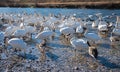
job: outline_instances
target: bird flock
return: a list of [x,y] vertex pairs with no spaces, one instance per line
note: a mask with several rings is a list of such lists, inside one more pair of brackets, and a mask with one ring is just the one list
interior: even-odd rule
[[[70,42],[70,44],[74,49],[76,53],[77,50],[81,50],[81,52],[84,48],[89,54],[89,55],[96,59],[98,56],[97,44],[103,43],[101,41],[107,38],[109,38],[111,47],[113,48],[117,45],[119,44],[120,38],[120,17],[114,14],[115,15],[107,16],[102,16],[102,13],[98,13],[93,15],[87,15],[87,17],[85,18],[79,18],[75,17],[78,15],[74,14],[70,16],[66,16],[61,14],[57,15],[51,14],[48,16],[43,16],[40,14],[36,14],[38,13],[33,14],[21,13],[23,14],[15,13],[1,13],[0,16],[0,48],[4,48],[10,46],[15,50],[23,50],[24,54],[26,52],[25,49],[28,48],[27,45],[27,41],[34,40],[38,41],[36,43],[36,44],[39,49],[41,49],[40,51],[44,53],[45,48],[47,42],[52,42],[57,35],[60,39],[60,35],[61,36],[69,42]],[[117,21],[115,22],[113,22],[109,19],[113,18]],[[60,33],[59,34],[59,35],[56,34]],[[42,48],[43,46],[44,48]]]

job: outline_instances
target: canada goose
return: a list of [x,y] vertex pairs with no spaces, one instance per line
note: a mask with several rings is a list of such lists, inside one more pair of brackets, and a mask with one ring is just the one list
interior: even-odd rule
[[41,42],[40,43],[36,45],[39,50],[40,50],[41,54],[41,59],[44,60],[46,59],[46,52],[45,54],[46,50],[46,41],[45,40],[41,40]]
[[91,46],[87,40],[87,43],[89,46],[88,52],[90,56],[96,59],[97,59],[98,55],[98,52],[96,47],[95,46]]

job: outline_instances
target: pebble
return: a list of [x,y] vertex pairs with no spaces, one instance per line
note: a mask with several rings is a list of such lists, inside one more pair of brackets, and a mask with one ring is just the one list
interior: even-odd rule
[[79,70],[79,69],[76,65],[74,68],[75,70]]

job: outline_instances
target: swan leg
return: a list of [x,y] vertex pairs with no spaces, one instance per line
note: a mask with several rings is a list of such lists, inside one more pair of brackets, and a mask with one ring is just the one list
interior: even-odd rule
[[30,40],[32,40],[32,35],[34,34],[30,33]]
[[51,35],[49,39],[51,42],[53,40]]
[[77,50],[76,49],[74,50],[75,54],[75,59],[77,56]]
[[13,48],[13,51],[16,52],[17,52],[17,48]]
[[23,51],[23,55],[26,59],[26,52],[25,54],[26,50],[24,47]]

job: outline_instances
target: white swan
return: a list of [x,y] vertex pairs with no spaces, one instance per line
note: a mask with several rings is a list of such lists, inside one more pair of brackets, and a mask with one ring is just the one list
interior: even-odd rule
[[80,24],[76,29],[76,33],[83,33],[83,31],[84,31],[82,26]]
[[13,38],[9,40],[8,43],[10,45],[15,49],[23,50],[24,54],[27,47],[27,44],[21,39],[17,38]]
[[6,28],[5,32],[5,36],[10,36],[18,29],[20,28],[16,26],[10,26]]
[[70,42],[72,46],[76,49],[81,48],[88,48],[87,40],[83,39],[74,38],[74,37],[70,39]]
[[101,31],[108,31],[107,23],[104,21],[100,21],[99,25],[98,26],[98,30]]
[[92,27],[93,29],[98,27],[99,21],[99,19],[98,19],[94,21],[93,20]]
[[65,28],[61,28],[60,31],[61,33],[65,35],[70,34],[76,33],[75,32],[75,30],[73,28],[69,27],[63,27]]
[[120,36],[120,29],[114,28],[112,32],[113,34],[118,35]]
[[80,37],[84,35],[85,29],[80,25],[76,28],[76,32],[79,38],[80,35]]
[[33,28],[33,26],[26,26],[29,25],[22,22],[20,25],[20,28],[25,30],[26,31],[26,35],[29,35],[27,36],[31,38],[29,39],[32,39],[32,35],[36,30],[35,23]]
[[84,35],[88,40],[92,46],[92,44],[95,44],[99,43],[101,39],[98,35],[98,34],[91,32],[87,33],[87,30]]
[[81,39],[80,39],[74,37],[70,39],[70,42],[73,47],[74,47],[75,55],[76,56],[77,51],[80,50],[82,52],[81,50],[86,50],[88,47],[87,40]]
[[39,39],[46,39],[54,35],[55,34],[51,31],[43,31],[39,33],[38,33],[36,37],[34,38]]
[[15,31],[12,35],[16,37],[22,37],[26,36],[26,30],[22,29],[19,29]]
[[100,37],[95,33],[89,33],[85,34],[85,37],[91,40],[95,41],[100,40]]
[[35,31],[36,33],[36,27],[30,26],[25,26],[25,28],[24,28],[26,32],[28,35],[28,37],[29,35],[31,40],[32,38],[32,36]]
[[111,42],[110,43],[111,47],[114,48],[118,48],[120,44],[120,36],[111,36],[110,39]]

